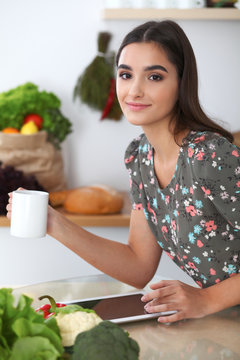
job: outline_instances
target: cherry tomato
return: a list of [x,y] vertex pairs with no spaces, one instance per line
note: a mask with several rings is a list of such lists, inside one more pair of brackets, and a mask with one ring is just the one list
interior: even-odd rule
[[38,128],[40,130],[42,127],[43,121],[42,117],[41,117],[37,114],[28,114],[24,119],[24,124],[29,123],[27,122],[33,121]]

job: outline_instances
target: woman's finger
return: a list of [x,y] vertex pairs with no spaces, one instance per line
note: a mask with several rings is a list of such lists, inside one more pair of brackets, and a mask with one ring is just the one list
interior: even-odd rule
[[141,299],[141,301],[146,302],[152,301],[154,299],[160,296],[159,290],[156,290],[145,294],[144,295]]
[[11,211],[12,207],[12,206],[9,202],[6,207],[7,212],[8,211]]
[[144,295],[141,299],[144,302],[148,302],[154,299],[163,297],[168,296],[175,293],[173,284],[175,283],[167,281],[163,280],[165,281],[158,282],[160,283],[152,284],[150,287],[154,290]]
[[170,311],[177,311],[177,305],[174,303],[166,303],[162,304],[154,305],[151,306],[148,302],[144,307],[145,311],[149,313],[165,312]]
[[176,297],[176,292],[174,288],[168,287],[160,290],[158,294],[158,297],[156,297],[152,300],[146,303],[149,304],[150,306],[154,306],[162,304],[169,303],[173,302]]
[[162,280],[156,283],[151,284],[150,287],[151,289],[156,290],[156,289],[164,287],[169,285],[169,281],[167,280]]
[[156,283],[150,285],[150,287],[152,290],[156,290],[156,289],[165,287],[177,285],[180,282],[176,280],[161,280],[160,282]]
[[158,320],[159,323],[171,323],[182,320],[183,318],[184,320],[184,316],[182,312],[178,311],[176,313],[169,315],[164,315],[159,317]]

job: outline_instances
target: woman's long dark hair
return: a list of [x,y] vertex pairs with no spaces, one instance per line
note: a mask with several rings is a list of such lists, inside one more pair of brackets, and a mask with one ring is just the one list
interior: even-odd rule
[[203,131],[207,130],[219,133],[225,137],[232,143],[233,137],[231,133],[209,118],[202,109],[199,102],[198,93],[198,76],[195,56],[191,45],[186,35],[180,26],[174,22],[169,20],[165,20],[160,22],[152,21],[147,22],[137,27],[125,36],[116,56],[116,61],[118,65],[121,52],[124,47],[132,43],[136,43],[145,42],[158,44],[166,53],[169,60],[176,68],[179,79],[179,97],[174,110],[174,120],[176,120],[174,127],[174,133],[175,139],[180,132],[187,129],[197,131]]

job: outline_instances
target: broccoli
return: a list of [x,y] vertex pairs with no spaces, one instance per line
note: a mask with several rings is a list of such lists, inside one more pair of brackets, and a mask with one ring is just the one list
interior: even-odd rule
[[77,337],[75,341],[74,348],[74,352],[72,360],[137,360],[139,355],[140,350],[137,342],[129,337],[128,333],[123,330],[116,324],[109,321],[101,321],[98,325],[91,329],[87,331],[80,333]]

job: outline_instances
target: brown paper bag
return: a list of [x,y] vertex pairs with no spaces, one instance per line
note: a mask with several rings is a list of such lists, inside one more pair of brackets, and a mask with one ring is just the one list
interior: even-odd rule
[[49,192],[62,190],[66,188],[66,184],[64,174],[64,169],[62,156],[60,151],[55,148],[47,139],[47,133],[44,131],[40,131],[31,135],[15,134],[9,134],[0,132],[0,161],[5,165],[10,165],[23,172],[28,175],[35,175],[39,183]]

